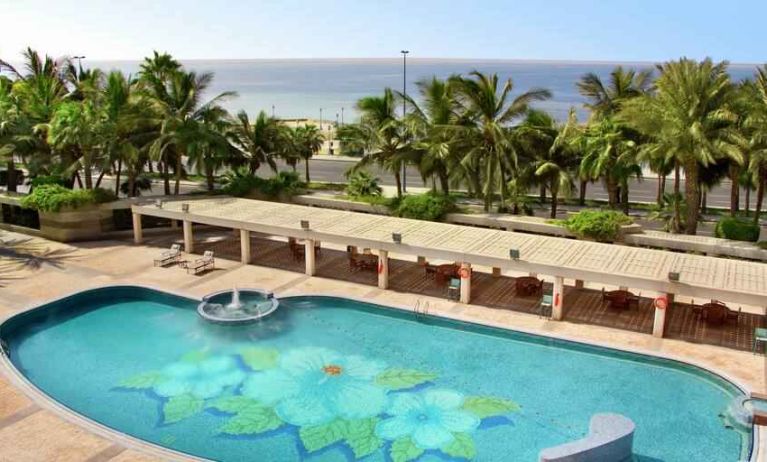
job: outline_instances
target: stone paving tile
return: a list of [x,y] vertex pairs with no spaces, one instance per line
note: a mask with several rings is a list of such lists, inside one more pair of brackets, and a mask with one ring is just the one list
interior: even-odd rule
[[110,441],[94,435],[81,427],[70,423],[47,411],[40,411],[10,426],[0,429],[0,460],[14,461],[81,462],[97,454],[111,445]]
[[168,460],[168,459],[161,458],[142,453],[134,450],[127,450],[112,458],[108,462],[156,462]]
[[0,420],[8,417],[27,408],[34,403],[24,395],[0,375]]

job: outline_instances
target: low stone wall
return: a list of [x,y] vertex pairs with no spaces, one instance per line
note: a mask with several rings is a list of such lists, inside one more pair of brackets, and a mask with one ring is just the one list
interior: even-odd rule
[[767,251],[752,243],[704,236],[694,236],[673,234],[657,231],[647,231],[641,234],[626,236],[625,242],[631,245],[700,253],[713,256],[735,257],[753,260],[767,261]]
[[95,205],[76,209],[65,209],[58,212],[40,212],[40,232],[44,237],[61,242],[67,242],[83,240],[92,240],[101,238],[104,233],[114,230],[114,223],[111,208],[103,208]]
[[362,202],[358,202],[344,199],[337,199],[329,196],[309,195],[299,195],[291,197],[291,202],[296,204],[341,210],[384,215],[391,215],[390,209],[382,205],[375,205]]

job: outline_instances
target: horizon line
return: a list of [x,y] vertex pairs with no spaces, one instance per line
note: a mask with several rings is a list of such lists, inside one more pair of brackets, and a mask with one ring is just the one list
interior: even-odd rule
[[[454,57],[414,57],[408,56],[408,62],[454,62],[458,63],[465,62],[487,62],[531,64],[578,65],[604,65],[608,64],[627,65],[637,65],[652,66],[674,60],[672,59],[649,61],[651,60],[620,60],[586,59],[582,60],[564,59],[512,58],[476,58]],[[211,61],[236,63],[237,62],[283,62],[287,61],[306,62],[392,62],[400,62],[402,57],[324,57],[256,58],[185,58],[177,57],[180,62],[196,62]],[[85,62],[141,62],[146,57],[138,58],[99,58],[86,59]],[[752,62],[737,62],[725,60],[732,66],[760,66],[764,63]],[[10,59],[9,62],[17,62],[17,60]]]

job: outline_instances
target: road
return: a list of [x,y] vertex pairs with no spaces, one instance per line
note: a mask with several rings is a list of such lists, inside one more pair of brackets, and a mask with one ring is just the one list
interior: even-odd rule
[[[313,181],[345,182],[344,172],[354,164],[344,160],[311,159],[310,164],[310,176]],[[641,180],[631,179],[629,187],[629,199],[633,202],[647,202],[654,203],[656,199],[657,180],[653,177]],[[730,208],[730,181],[723,181],[721,185],[714,188],[708,193],[707,206],[712,207]],[[607,193],[601,182],[588,185],[587,198],[606,201],[608,197]],[[372,166],[367,169],[373,174],[379,177],[382,185],[395,186],[394,178],[390,173],[382,171],[376,167]],[[407,185],[419,187],[425,187],[417,170],[411,167],[407,172]],[[673,178],[667,178],[667,192],[673,187]],[[269,175],[268,169],[263,168],[258,172],[263,175]],[[752,193],[751,206],[753,208],[756,193]],[[298,171],[303,176],[303,164],[298,166]],[[741,194],[741,207],[745,204],[744,194]],[[680,187],[684,190],[684,179]],[[280,168],[288,168],[285,166],[280,164]]]
[[[310,160],[310,174],[312,181],[331,182],[346,182],[344,174],[354,163],[354,161],[330,159],[325,157]],[[656,197],[657,179],[653,177],[641,180],[631,179],[629,201],[655,203]],[[730,202],[730,182],[726,180],[718,186],[709,191],[707,201],[709,207],[729,208]],[[608,197],[605,189],[601,182],[589,184],[586,198],[606,201]],[[424,185],[417,170],[411,166],[407,172],[407,185],[419,191],[431,185]],[[367,169],[380,179],[380,184],[384,186],[395,186],[394,177],[389,173],[381,170],[375,166],[371,166]],[[204,188],[193,184],[186,182],[182,186],[182,193],[186,193]],[[157,181],[151,192],[145,193],[146,196],[161,195],[163,191],[161,184]],[[271,169],[263,165],[257,174],[267,177],[272,175]],[[109,189],[114,189],[113,182],[107,176],[102,183],[102,187]],[[302,163],[296,168],[303,179],[304,168]],[[278,161],[278,166],[282,171],[291,168]],[[667,191],[671,190],[673,183],[673,179],[669,178],[667,182]],[[741,193],[741,208],[745,205],[745,195]],[[751,209],[755,202],[755,192],[751,199]],[[684,189],[684,179],[680,188]]]

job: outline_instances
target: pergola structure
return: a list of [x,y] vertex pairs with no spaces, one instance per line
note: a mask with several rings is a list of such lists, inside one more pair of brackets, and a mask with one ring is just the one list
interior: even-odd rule
[[[132,206],[134,239],[137,244],[142,242],[141,215],[182,221],[185,251],[194,252],[193,223],[240,230],[242,264],[251,263],[250,232],[301,239],[306,247],[305,274],[312,276],[316,270],[314,246],[322,242],[373,249],[379,256],[378,287],[388,289],[389,270],[388,258],[389,252],[461,263],[460,301],[468,304],[471,298],[471,265],[491,266],[495,272],[510,270],[551,276],[554,280],[552,296],[552,319],[559,320],[564,317],[564,279],[574,279],[577,288],[588,281],[667,294],[669,302],[676,295],[713,299],[762,307],[767,306],[767,265],[759,263],[520,233],[279,203],[227,197],[138,205]],[[663,336],[667,310],[660,302],[656,307],[653,335]]]

